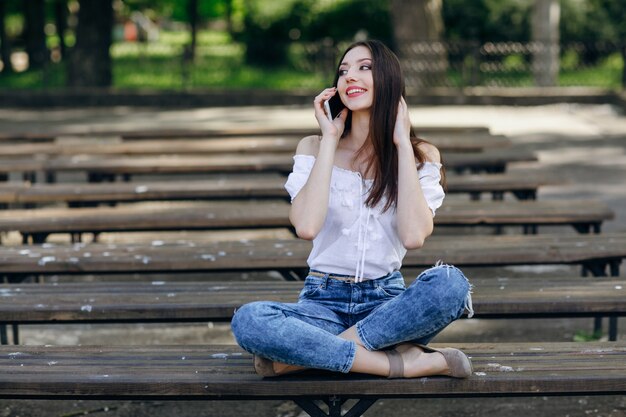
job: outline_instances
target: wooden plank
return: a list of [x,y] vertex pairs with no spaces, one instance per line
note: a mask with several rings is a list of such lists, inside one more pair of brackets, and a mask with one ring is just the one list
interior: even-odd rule
[[[253,176],[243,177],[239,175],[221,175],[217,178],[204,180],[118,183],[99,183],[81,184],[77,183],[49,184],[16,183],[12,182],[0,183],[0,202],[20,204],[26,203],[71,202],[132,201],[232,198],[287,198],[288,194],[284,188],[285,177],[277,174],[263,173]],[[561,183],[551,176],[525,171],[515,171],[501,174],[456,175],[452,173],[447,176],[448,193],[515,192],[536,192],[539,187]]]
[[[134,155],[189,154],[197,155],[201,154],[238,153],[256,153],[263,152],[274,153],[285,152],[294,153],[300,138],[296,136],[285,137],[228,137],[205,139],[159,139],[119,142],[114,141],[76,140],[66,142],[50,143],[0,144],[0,157],[27,157],[33,155],[96,155],[127,156]],[[479,152],[485,149],[489,149],[510,146],[510,142],[506,137],[486,135],[466,137],[443,137],[434,135],[428,139],[443,152]]]
[[[104,174],[130,175],[141,174],[182,174],[220,172],[290,172],[293,165],[292,154],[230,154],[198,156],[192,155],[172,155],[121,157],[103,157],[84,155],[78,155],[71,157],[52,157],[41,160],[18,158],[0,160],[0,173],[41,171],[52,172],[86,172]],[[447,169],[460,170],[485,170],[502,171],[508,163],[537,161],[536,155],[518,150],[501,149],[475,153],[448,153],[444,155],[444,162]]]
[[220,400],[229,399],[285,399],[304,396],[322,398],[337,396],[364,398],[409,397],[552,395],[573,394],[604,394],[623,395],[626,391],[626,344],[618,342],[598,343],[545,343],[459,344],[451,345],[465,351],[472,359],[475,373],[469,378],[463,380],[445,377],[433,377],[414,379],[389,379],[358,374],[341,374],[318,372],[307,372],[277,379],[263,379],[254,373],[251,356],[235,346],[191,346],[187,345],[122,347],[108,346],[0,346],[0,398],[79,398],[152,399],[156,398]]
[[[206,242],[187,240],[172,242],[155,241],[150,244],[91,244],[57,245],[50,244],[23,246],[0,247],[0,270],[4,276],[30,274],[88,274],[93,273],[231,271],[297,269],[306,268],[306,260],[311,249],[311,242],[298,239],[264,239],[220,242]],[[439,260],[460,266],[531,265],[542,264],[583,264],[592,262],[612,260],[618,262],[626,256],[626,234],[607,233],[599,235],[568,235],[432,236],[421,249],[408,251],[403,263],[404,267],[432,266]]]
[[[214,321],[230,320],[236,308],[254,301],[268,300],[282,302],[296,302],[303,282],[250,281],[194,282],[109,282],[97,281],[93,282],[38,284],[16,284],[0,285],[0,296],[4,302],[0,304],[0,322],[9,323],[123,322]],[[626,316],[626,280],[617,278],[545,277],[501,278],[471,279],[474,286],[473,301],[476,318],[562,317],[608,315]],[[406,274],[407,286],[415,278]]]
[[[52,132],[22,132],[0,133],[0,142],[49,142],[61,136],[117,136],[128,140],[157,139],[199,138],[241,136],[296,136],[301,137],[309,135],[319,134],[319,129],[313,128],[287,128],[265,127],[256,125],[252,127],[242,127],[223,129],[171,129],[127,130],[99,130],[87,129],[80,132],[73,131],[69,132],[62,131]],[[489,134],[489,128],[484,126],[451,126],[417,125],[413,127],[419,135],[434,134]]]
[[[290,203],[275,201],[245,201],[223,202],[201,202],[141,204],[113,207],[79,208],[48,208],[0,211],[0,231],[16,231],[26,234],[68,232],[198,230],[233,228],[290,227],[289,215]],[[434,219],[437,226],[470,226],[489,225],[496,226],[519,225],[582,225],[599,224],[614,217],[614,212],[603,203],[593,200],[566,200],[532,201],[510,203],[486,201],[445,203],[438,211]]]

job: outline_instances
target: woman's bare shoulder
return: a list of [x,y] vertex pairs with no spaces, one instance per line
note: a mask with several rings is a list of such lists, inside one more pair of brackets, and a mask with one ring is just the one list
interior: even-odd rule
[[441,163],[441,156],[439,151],[436,146],[428,142],[421,142],[418,146],[420,150],[425,157],[426,161],[430,162],[434,162]]
[[320,142],[320,135],[310,135],[302,138],[298,144],[296,152],[297,155],[306,155],[317,156],[319,150]]

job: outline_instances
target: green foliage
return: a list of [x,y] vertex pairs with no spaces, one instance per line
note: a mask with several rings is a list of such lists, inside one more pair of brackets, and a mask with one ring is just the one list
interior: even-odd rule
[[602,337],[602,331],[590,333],[582,330],[576,332],[573,339],[576,342],[586,342],[599,341]]
[[306,41],[315,41],[330,37],[336,44],[342,41],[352,41],[357,34],[364,34],[371,38],[380,40],[389,44],[392,44],[392,29],[390,17],[389,2],[374,0],[338,1],[334,7],[321,10],[309,20],[308,24],[302,27],[302,39]]
[[376,38],[391,43],[392,39],[388,3],[378,0],[339,0],[331,2],[321,2],[313,0],[288,0],[280,2],[265,0],[248,0],[244,21],[244,29],[237,34],[236,39],[247,45],[246,62],[253,65],[270,66],[278,66],[286,64],[288,60],[288,44],[295,40],[308,42],[329,39],[334,43],[353,40],[357,34],[364,34],[371,38]]
[[496,42],[505,41],[526,41],[530,38],[529,23],[530,9],[532,5],[531,0],[444,0],[442,11],[446,33],[446,38],[450,40],[476,40],[481,42],[492,41]]

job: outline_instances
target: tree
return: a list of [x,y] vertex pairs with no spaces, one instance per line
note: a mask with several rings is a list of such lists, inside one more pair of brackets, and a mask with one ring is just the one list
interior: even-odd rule
[[67,28],[67,0],[55,0],[54,5],[54,13],[56,29],[57,35],[59,39],[59,47],[61,56],[65,58],[66,52],[66,47],[64,35]]
[[6,0],[0,0],[0,58],[3,64],[2,72],[5,73],[12,72],[12,67],[10,59],[10,47],[7,34],[5,25],[6,9]]
[[614,37],[617,41],[621,53],[623,65],[622,80],[622,87],[626,89],[626,26],[624,23],[626,20],[626,5],[623,0],[593,0],[596,6],[602,9],[605,13],[607,21],[614,33]]
[[442,0],[391,0],[391,12],[396,50],[405,67],[405,75],[407,79],[407,87],[419,87],[441,84],[448,66],[446,49],[441,42],[444,29],[442,14]]
[[112,41],[113,13],[112,0],[79,0],[78,24],[76,30],[76,43],[71,52],[68,68],[68,84],[74,87],[93,86],[106,87],[112,84],[112,66],[110,52]]
[[187,0],[187,12],[190,25],[191,35],[191,42],[189,46],[188,53],[188,58],[193,61],[195,58],[197,39],[198,13],[198,0]]
[[26,50],[29,60],[29,68],[34,69],[41,68],[49,59],[49,54],[47,49],[44,29],[45,19],[44,0],[29,0],[23,2],[25,21],[25,44]]
[[559,0],[535,0],[532,19],[532,40],[534,45],[533,62],[532,66],[535,79],[535,84],[539,86],[557,86],[559,70],[559,54],[560,50],[559,41],[559,31],[560,9]]

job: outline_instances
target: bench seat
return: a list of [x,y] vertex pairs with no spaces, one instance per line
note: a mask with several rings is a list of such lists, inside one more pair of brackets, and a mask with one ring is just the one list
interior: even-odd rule
[[[137,204],[114,207],[18,209],[0,211],[0,231],[18,231],[23,235],[25,244],[30,234],[34,242],[43,243],[48,234],[61,232],[79,234],[90,232],[112,232],[182,230],[203,230],[237,228],[291,227],[288,215],[290,207],[289,203],[280,201],[239,201],[233,202],[222,201],[218,202],[173,202],[147,205]],[[438,210],[434,221],[437,226],[453,227],[484,226],[521,226],[535,232],[539,225],[569,225],[584,233],[592,231],[599,233],[602,222],[614,218],[614,213],[605,203],[593,200],[557,200],[545,201],[530,200],[521,202],[476,201],[472,202],[447,202]]]
[[[170,281],[131,282],[99,282],[0,284],[0,292],[3,302],[0,306],[0,323],[93,322],[107,322],[230,321],[236,308],[253,301],[268,300],[284,302],[296,302],[303,282],[259,281],[180,282]],[[626,316],[626,280],[621,278],[604,278],[582,279],[577,277],[472,278],[475,318],[563,317]],[[414,277],[406,275],[407,286]]]
[[316,407],[312,400],[319,399],[327,401],[334,407],[351,398],[360,399],[350,415],[359,416],[379,398],[497,397],[567,395],[624,395],[626,391],[626,344],[618,342],[589,343],[505,343],[457,344],[451,345],[465,351],[472,359],[474,370],[473,376],[462,380],[446,377],[428,377],[416,379],[389,379],[358,374],[342,374],[314,371],[276,378],[262,378],[254,373],[251,355],[235,346],[221,345],[97,346],[0,346],[0,398],[33,399],[204,400],[254,400],[287,399],[294,400],[308,412]]
[[[288,194],[284,188],[286,178],[278,174],[262,173],[254,176],[222,175],[213,179],[184,181],[94,183],[34,184],[27,182],[20,183],[12,182],[0,183],[0,203],[11,204],[41,204],[59,202],[66,202],[72,205],[78,205],[82,203],[202,199],[288,198]],[[495,199],[502,199],[503,193],[510,192],[521,199],[534,199],[539,187],[546,185],[555,185],[561,182],[546,174],[540,175],[535,171],[515,171],[501,174],[447,175],[447,193],[469,193],[476,198],[482,193],[493,193]]]
[[[0,276],[8,277],[30,275],[172,272],[278,270],[290,276],[290,271],[300,272],[304,269],[311,247],[311,242],[295,239],[269,239],[211,242],[190,239],[167,242],[156,240],[145,243],[123,244],[101,244],[97,243],[65,245],[50,244],[0,247]],[[433,265],[439,260],[460,266],[482,266],[568,264],[581,265],[596,276],[610,275],[619,276],[619,264],[626,255],[626,233],[605,233],[588,235],[510,235],[492,236],[476,235],[454,236],[431,236],[422,248],[408,251],[403,261],[404,267],[423,267]]]
[[[118,175],[128,177],[139,174],[188,174],[230,172],[277,172],[288,173],[292,170],[293,164],[292,154],[274,154],[270,153],[246,154],[225,153],[218,155],[166,155],[154,156],[110,157],[85,155],[50,157],[43,156],[39,159],[27,158],[1,158],[0,163],[0,174],[7,174],[13,172],[20,172],[32,177],[32,173],[40,171],[47,173],[50,181],[55,174],[61,172],[84,172],[89,174],[92,181]],[[444,161],[446,168],[460,172],[467,170],[474,172],[504,172],[508,163],[515,162],[529,162],[538,161],[534,153],[506,148],[473,153],[444,153]]]
[[[71,141],[48,143],[0,144],[0,157],[22,157],[36,155],[143,155],[182,154],[206,155],[224,153],[288,152],[293,154],[301,137],[293,136],[278,135],[270,137],[218,137],[207,139],[154,139],[137,141],[103,140],[99,139],[79,138]],[[435,135],[429,139],[442,152],[479,152],[485,149],[501,148],[510,146],[511,142],[504,136],[485,135],[465,137],[439,137]]]
[[[156,240],[145,243],[116,244],[84,243],[69,245],[48,244],[17,246],[0,246],[0,268],[2,276],[42,274],[65,274],[169,272],[236,271],[265,270],[296,271],[305,267],[311,247],[310,241],[295,239],[268,239],[215,242],[195,241],[191,239],[168,242]],[[626,256],[626,233],[604,233],[599,235],[573,235],[431,236],[422,248],[408,251],[402,263],[406,267],[421,267],[433,265],[440,259],[455,265],[474,266],[570,264],[586,266],[594,275],[619,275],[619,265]],[[243,256],[247,262],[240,262]]]
[[[184,138],[200,138],[246,136],[250,137],[271,136],[281,136],[285,135],[301,137],[311,135],[319,134],[319,129],[313,128],[287,128],[265,127],[256,125],[252,127],[243,126],[235,128],[231,127],[224,129],[207,128],[197,129],[177,129],[119,130],[86,130],[82,132],[71,132],[55,131],[37,132],[33,131],[5,133],[0,131],[0,142],[10,143],[19,142],[50,142],[61,136],[84,137],[96,136],[103,137],[119,137],[126,140],[175,139]],[[415,125],[414,128],[419,135],[434,136],[447,135],[488,135],[490,131],[487,126],[453,126]]]

